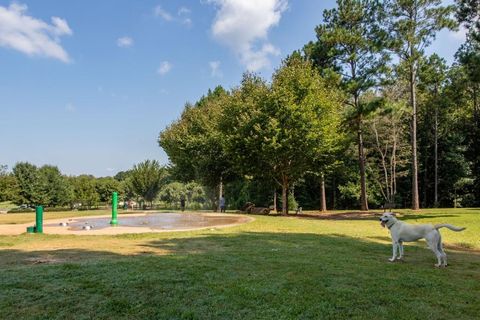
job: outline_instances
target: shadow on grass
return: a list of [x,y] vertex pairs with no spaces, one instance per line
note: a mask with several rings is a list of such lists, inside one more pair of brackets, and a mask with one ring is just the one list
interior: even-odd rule
[[[390,245],[336,235],[326,235],[291,233],[246,232],[235,234],[205,234],[191,238],[175,238],[147,240],[138,246],[138,251],[132,255],[124,255],[106,251],[69,249],[32,251],[22,251],[11,249],[0,251],[0,265],[2,272],[0,279],[0,309],[4,318],[39,319],[101,318],[106,319],[239,319],[398,318],[475,318],[480,310],[480,306],[475,302],[480,288],[480,255],[461,252],[449,252],[451,267],[444,269],[433,269],[434,257],[429,250],[416,246],[406,247],[406,261],[401,263],[387,263],[391,250]],[[101,249],[102,243],[93,243],[94,248]]]
[[405,214],[401,216],[400,220],[419,220],[429,218],[427,219],[434,218],[442,218],[459,217],[459,215],[449,214],[427,214],[423,215],[419,214]]
[[[349,212],[347,213],[337,213],[315,214],[301,214],[289,215],[289,217],[305,219],[324,220],[365,220],[378,221],[383,212]],[[435,218],[442,218],[457,217],[460,215],[446,214],[399,214],[399,220],[417,220]]]

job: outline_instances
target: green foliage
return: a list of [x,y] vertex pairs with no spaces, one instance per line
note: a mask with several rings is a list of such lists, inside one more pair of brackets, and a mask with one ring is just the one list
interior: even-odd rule
[[8,209],[7,213],[24,213],[35,212],[35,209],[31,208],[13,208],[9,210]]
[[470,33],[471,37],[477,41],[480,41],[480,0],[456,0],[457,6],[457,18],[460,22],[465,24]]
[[220,180],[228,181],[231,174],[229,170],[231,167],[229,159],[226,154],[224,148],[223,137],[218,128],[220,118],[222,114],[222,110],[229,99],[228,93],[221,87],[217,87],[214,91],[209,91],[207,95],[203,97],[194,105],[187,104],[182,114],[180,119],[173,123],[160,133],[158,142],[168,155],[173,165],[173,174],[179,179],[186,182],[196,179],[209,187],[214,187],[219,184]]
[[285,191],[289,185],[299,179],[312,166],[312,160],[317,154],[330,152],[336,141],[335,137],[339,124],[339,113],[340,97],[337,92],[327,88],[324,81],[313,67],[295,54],[285,60],[273,76],[273,81],[270,86],[258,77],[248,74],[244,76],[241,87],[232,93],[232,99],[225,109],[222,125],[228,152],[241,174],[276,181]]
[[96,191],[96,187],[95,178],[89,175],[81,175],[77,177],[73,177],[69,178],[72,185],[74,194],[72,206],[77,207],[78,204],[82,208],[84,207],[89,209],[94,206],[98,205],[99,200],[99,196]]
[[44,200],[41,204],[45,206],[63,206],[71,203],[73,196],[73,191],[71,186],[68,182],[67,178],[62,175],[57,166],[46,165],[41,167],[38,171],[38,173],[41,185],[40,193],[44,195]]
[[398,54],[399,58],[405,61],[410,68],[415,68],[424,53],[424,49],[434,40],[437,32],[445,28],[450,29],[455,29],[457,25],[456,21],[452,18],[455,8],[453,5],[447,6],[442,6],[442,0],[393,0],[389,2],[388,9],[389,20],[390,48]]
[[[312,52],[314,61],[321,60],[323,55],[329,57],[326,62],[331,64],[330,68],[337,69],[341,76],[344,89],[350,94],[351,104],[358,108],[356,101],[361,93],[368,90],[376,85],[384,72],[388,58],[385,51],[386,32],[382,29],[385,18],[383,2],[375,0],[338,0],[336,8],[323,11],[324,22],[315,29],[317,37],[317,47],[329,48],[328,52],[320,52],[320,57],[316,56],[319,52]],[[322,67],[325,62],[318,66]]]
[[99,201],[105,203],[111,203],[112,197],[113,192],[117,192],[120,200],[124,197],[123,184],[116,179],[111,177],[104,177],[96,179],[95,187],[96,191],[99,196]]
[[154,160],[147,160],[135,165],[131,171],[129,178],[129,183],[133,191],[144,200],[151,203],[157,196],[164,182],[166,175],[166,169],[160,165],[158,161]]
[[0,165],[0,202],[11,201],[17,198],[19,190],[16,178],[12,173],[7,172],[7,166]]
[[408,129],[409,114],[406,101],[400,98],[403,87],[397,86],[390,86],[384,88],[383,95],[383,105],[375,110],[365,121],[365,141],[367,160],[367,167],[371,192],[369,200],[374,204],[379,205],[395,205],[398,201],[398,188],[399,178],[408,176],[410,172],[409,159],[411,154],[406,133]]
[[13,168],[13,173],[17,182],[19,188],[18,197],[13,201],[17,204],[36,205],[40,205],[45,201],[46,197],[42,192],[42,189],[45,190],[42,186],[37,166],[31,164],[27,162],[18,162]]
[[161,191],[159,195],[160,200],[164,201],[171,205],[172,207],[176,207],[178,208],[180,204],[180,200],[186,198],[186,189],[185,185],[179,182],[172,182],[162,187]]

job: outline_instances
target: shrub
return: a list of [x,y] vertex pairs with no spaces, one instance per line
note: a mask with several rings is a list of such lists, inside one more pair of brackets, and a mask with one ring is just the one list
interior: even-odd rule
[[36,209],[28,208],[15,208],[8,210],[7,213],[28,213],[36,211],[34,210]]

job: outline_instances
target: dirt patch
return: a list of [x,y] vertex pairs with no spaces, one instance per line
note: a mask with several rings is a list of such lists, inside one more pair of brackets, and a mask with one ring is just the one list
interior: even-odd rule
[[50,257],[29,257],[31,258],[26,258],[25,261],[29,264],[54,264],[63,263],[66,261],[63,259],[56,258]]

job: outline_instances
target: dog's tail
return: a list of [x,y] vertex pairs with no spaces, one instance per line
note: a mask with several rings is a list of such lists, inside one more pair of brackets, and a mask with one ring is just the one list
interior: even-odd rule
[[438,230],[439,229],[445,227],[453,231],[459,232],[464,230],[467,228],[463,227],[457,227],[450,224],[437,224],[433,226],[435,227],[434,228]]

